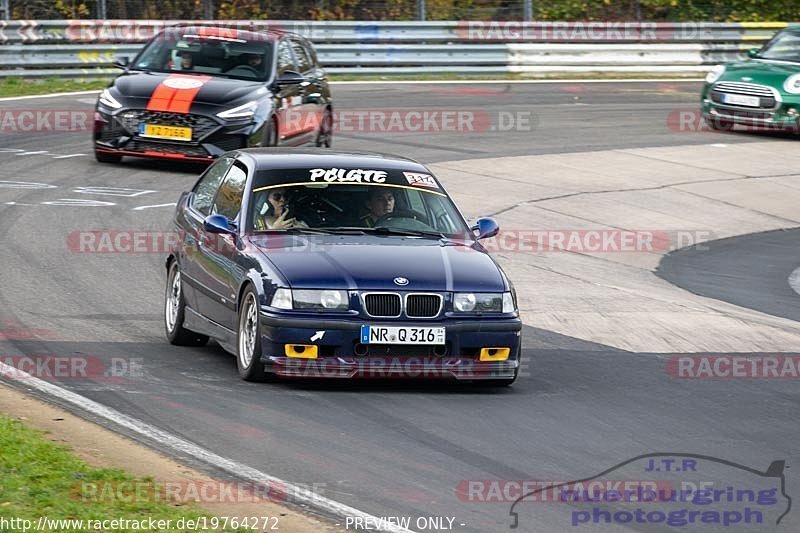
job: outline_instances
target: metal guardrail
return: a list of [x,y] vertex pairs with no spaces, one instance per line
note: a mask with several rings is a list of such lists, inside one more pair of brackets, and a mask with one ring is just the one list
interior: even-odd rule
[[[333,74],[406,74],[443,72],[492,74],[510,72],[533,74],[540,72],[694,72],[705,70],[708,65],[741,58],[747,48],[760,44],[787,23],[658,23],[540,22],[536,23],[463,21],[428,22],[278,21],[218,21],[228,27],[255,29],[279,29],[299,33],[311,39],[325,68]],[[0,77],[108,77],[120,71],[109,68],[115,56],[134,56],[144,42],[160,30],[193,21],[106,21],[84,20],[62,21],[18,21],[0,21]],[[194,21],[199,24],[213,24],[208,21]]]
[[371,22],[357,21],[324,21],[238,20],[214,21],[158,20],[52,20],[45,21],[16,20],[0,22],[0,44],[69,42],[76,43],[142,43],[162,29],[180,24],[219,24],[235,28],[263,30],[276,29],[298,33],[317,43],[374,42],[438,43],[445,42],[501,43],[516,42],[714,42],[763,41],[788,24],[781,22],[747,23],[705,23],[603,22],[529,22],[507,21],[436,21],[426,22],[404,21]]

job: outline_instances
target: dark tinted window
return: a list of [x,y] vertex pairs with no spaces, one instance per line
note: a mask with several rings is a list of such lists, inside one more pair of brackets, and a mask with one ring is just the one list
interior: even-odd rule
[[291,49],[287,41],[284,40],[279,43],[277,52],[278,54],[277,62],[278,76],[287,70],[297,71]]
[[308,71],[311,67],[311,62],[304,47],[303,47],[301,43],[293,39],[291,42],[294,53],[297,63],[298,71],[302,73]]
[[205,33],[189,29],[181,34],[169,33],[159,37],[148,44],[131,67],[136,70],[145,70],[153,72],[178,72],[186,74],[198,74],[250,80],[265,80],[271,67],[272,43],[264,40],[248,40],[226,35],[223,29],[221,35],[212,35],[214,28],[208,28]]
[[209,168],[194,188],[194,193],[191,204],[194,209],[205,215],[210,214],[213,201],[222,180],[232,163],[232,159],[228,157],[224,157],[220,159]]
[[235,163],[228,172],[222,185],[219,190],[214,203],[213,212],[224,215],[230,220],[236,219],[240,210],[247,176],[246,170],[241,165],[241,163]]

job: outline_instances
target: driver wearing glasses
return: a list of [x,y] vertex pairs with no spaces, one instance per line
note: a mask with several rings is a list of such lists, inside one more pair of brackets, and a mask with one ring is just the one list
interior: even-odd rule
[[255,221],[255,230],[282,229],[286,229],[296,227],[308,227],[304,222],[296,220],[297,217],[287,218],[289,211],[286,204],[287,196],[285,188],[277,188],[269,191],[266,203],[265,201]]

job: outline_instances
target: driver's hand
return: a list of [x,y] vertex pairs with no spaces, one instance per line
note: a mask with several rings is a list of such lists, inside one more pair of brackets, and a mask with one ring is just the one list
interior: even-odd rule
[[285,219],[288,213],[288,210],[284,210],[282,214],[278,217],[275,220],[271,225],[270,223],[270,229],[286,229],[290,228],[295,227],[296,223],[296,218]]

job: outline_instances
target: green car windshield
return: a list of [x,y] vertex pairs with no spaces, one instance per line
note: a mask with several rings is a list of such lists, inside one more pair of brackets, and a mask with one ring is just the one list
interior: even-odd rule
[[800,62],[800,30],[796,31],[785,31],[780,33],[763,48],[759,54],[759,58],[796,62]]

